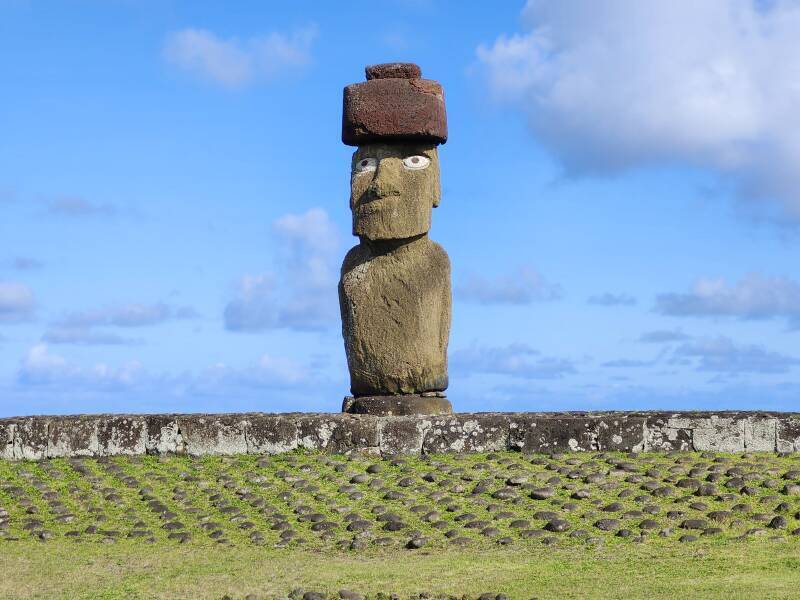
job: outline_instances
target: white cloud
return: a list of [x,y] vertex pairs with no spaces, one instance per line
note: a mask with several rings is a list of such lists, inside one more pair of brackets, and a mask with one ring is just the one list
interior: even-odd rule
[[[100,362],[85,367],[52,351],[46,343],[39,343],[29,349],[21,361],[17,374],[17,383],[26,387],[50,388],[75,394],[92,394],[101,396],[108,394],[133,393],[151,398],[215,396],[224,397],[231,401],[250,395],[253,390],[280,390],[325,384],[315,372],[306,365],[293,359],[267,354],[262,355],[255,363],[244,367],[234,367],[223,364],[214,365],[197,373],[186,372],[178,375],[153,374],[146,371],[138,361],[132,361],[116,367]],[[134,402],[141,402],[140,398],[131,397]]]
[[600,366],[610,368],[637,368],[651,366],[655,365],[654,361],[650,361],[637,359],[617,359],[602,363]]
[[47,202],[47,211],[51,214],[61,216],[74,218],[98,216],[103,216],[107,217],[117,214],[117,209],[113,206],[109,204],[96,204],[82,198],[76,197],[60,197]]
[[142,341],[121,336],[110,332],[96,331],[90,328],[75,328],[56,327],[47,330],[41,340],[50,344],[102,345],[134,345]]
[[174,306],[161,302],[151,304],[131,303],[70,313],[51,325],[42,337],[42,341],[54,344],[103,345],[133,345],[141,343],[141,340],[124,337],[108,331],[96,331],[100,327],[110,327],[133,328],[152,326],[172,320],[190,319],[198,316],[193,308],[186,306]]
[[131,362],[119,368],[113,368],[103,363],[97,363],[93,366],[88,368],[77,366],[58,354],[51,353],[46,344],[41,343],[32,347],[22,361],[18,373],[18,378],[21,383],[32,385],[51,385],[98,388],[106,389],[110,388],[129,387],[137,383],[142,374],[142,366],[137,362]]
[[29,381],[33,381],[46,379],[50,379],[54,376],[63,374],[69,369],[66,361],[63,357],[51,354],[45,344],[38,344],[30,349],[21,366],[20,373],[23,378]]
[[233,368],[223,364],[219,364],[205,370],[197,380],[196,385],[205,388],[211,388],[223,391],[238,387],[259,388],[279,388],[292,387],[309,383],[313,378],[313,373],[304,365],[292,359],[265,354],[259,358],[256,364],[243,368]]
[[326,211],[320,208],[313,208],[301,214],[288,214],[281,217],[273,223],[273,231],[282,243],[282,257],[286,265],[297,277],[294,282],[302,287],[315,289],[328,284],[331,279],[331,257],[336,255],[340,242],[340,235]]
[[504,347],[473,346],[469,348],[455,351],[450,354],[449,362],[453,370],[467,375],[474,373],[487,373],[505,375],[530,379],[559,379],[576,371],[571,361],[564,359],[544,357],[537,351],[524,344],[515,343]]
[[548,282],[536,271],[529,267],[524,267],[509,275],[492,278],[474,274],[467,277],[465,281],[456,287],[456,297],[464,301],[477,303],[485,305],[496,304],[514,304],[518,305],[541,301],[552,301],[561,298],[562,291],[560,286]]
[[604,293],[604,294],[592,296],[588,299],[588,303],[591,304],[601,306],[633,306],[637,304],[636,298],[627,294],[622,294]]
[[277,311],[273,297],[274,285],[273,278],[270,273],[254,274],[245,274],[239,281],[236,297],[227,304],[224,311],[225,326],[228,330],[256,332],[276,327],[278,322]]
[[72,313],[65,316],[58,324],[63,327],[78,328],[101,326],[136,327],[155,325],[171,319],[180,319],[193,318],[197,316],[196,312],[190,307],[180,306],[173,306],[161,302],[153,304],[132,303]]
[[44,263],[41,261],[34,258],[18,256],[10,260],[8,264],[14,269],[18,271],[26,271],[37,270],[44,267]]
[[800,327],[800,283],[787,278],[766,276],[754,273],[746,276],[736,284],[729,285],[722,279],[702,279],[697,281],[689,293],[667,293],[659,295],[656,299],[656,311],[671,316],[718,317],[728,316],[744,319],[763,319],[786,318],[791,327]]
[[340,236],[324,209],[314,208],[303,213],[283,215],[273,223],[273,233],[280,245],[275,273],[245,274],[240,280],[234,297],[224,308],[225,327],[230,331],[253,332],[282,327],[300,330],[323,329],[335,321],[337,304],[336,291]]
[[164,57],[170,64],[202,79],[231,88],[241,87],[257,80],[269,80],[285,72],[306,67],[311,61],[311,47],[317,35],[317,26],[311,25],[287,34],[275,32],[242,40],[236,38],[222,39],[207,30],[190,28],[168,34],[164,48]]
[[644,343],[665,343],[690,340],[692,337],[678,330],[653,330],[642,334],[637,341]]
[[800,103],[800,54],[796,40],[800,38],[800,4],[792,0],[765,2],[726,0],[699,2],[688,0],[631,0],[561,1],[529,0],[523,11],[524,32],[498,38],[493,44],[479,46],[476,53],[485,70],[493,97],[521,109],[538,139],[558,156],[571,174],[608,173],[644,165],[685,164],[705,168],[733,180],[744,195],[777,199],[788,214],[800,219],[800,136],[800,114],[796,108]]
[[4,282],[0,281],[0,322],[11,323],[21,322],[29,320],[33,317],[35,302],[34,296],[32,291],[27,285],[16,282]]
[[709,338],[683,344],[675,350],[674,356],[676,364],[682,364],[684,358],[697,359],[696,366],[697,370],[735,375],[745,373],[780,374],[788,372],[792,368],[800,364],[800,360],[793,357],[769,351],[759,345],[738,345],[728,338],[724,337]]

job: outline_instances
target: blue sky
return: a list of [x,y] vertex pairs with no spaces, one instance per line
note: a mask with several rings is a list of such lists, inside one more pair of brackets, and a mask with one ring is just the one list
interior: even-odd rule
[[800,51],[800,2],[579,0],[487,3],[405,0],[364,3],[281,2],[67,1],[0,0],[0,415],[94,412],[337,410],[349,388],[335,292],[339,266],[350,245],[349,160],[352,149],[340,143],[342,86],[362,80],[365,64],[411,60],[445,88],[451,139],[440,149],[443,196],[430,234],[452,257],[454,297],[449,396],[457,410],[665,409],[795,409],[800,388]]

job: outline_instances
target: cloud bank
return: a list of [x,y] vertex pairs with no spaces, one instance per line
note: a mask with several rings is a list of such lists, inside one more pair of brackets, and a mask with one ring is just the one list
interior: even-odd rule
[[562,1],[529,0],[522,13],[524,32],[502,36],[477,48],[478,61],[484,67],[491,94],[496,101],[515,107],[525,115],[534,135],[561,160],[569,174],[607,174],[641,166],[682,164],[703,168],[734,182],[741,196],[776,200],[785,215],[800,221],[800,113],[795,109],[800,103],[800,46],[800,3],[791,0],[753,1],[630,0]]
[[240,279],[234,296],[224,308],[225,329],[238,332],[256,332],[279,328],[299,330],[317,330],[326,328],[336,320],[337,288],[340,235],[325,210],[314,208],[300,214],[288,214],[274,221],[272,230],[280,249],[275,270],[256,274],[245,274]]
[[104,330],[98,331],[97,328],[119,327],[127,329],[154,326],[173,320],[191,319],[198,316],[193,308],[186,306],[174,306],[161,302],[149,304],[143,303],[131,303],[70,313],[51,325],[43,336],[42,341],[52,344],[105,345],[134,345],[142,342],[138,339],[129,338]]
[[62,356],[51,352],[46,344],[42,343],[33,346],[22,360],[18,373],[18,380],[22,383],[30,385],[47,385],[89,387],[95,389],[112,389],[127,388],[135,384],[142,374],[141,364],[137,362],[130,362],[119,368],[113,368],[104,363],[98,363],[88,368],[75,365]]
[[130,361],[118,367],[114,367],[102,362],[87,366],[80,365],[66,357],[53,352],[46,343],[39,343],[29,349],[21,361],[17,373],[17,380],[21,385],[37,387],[47,386],[71,392],[78,390],[85,392],[125,392],[135,390],[156,390],[160,393],[195,395],[199,394],[222,395],[236,390],[251,389],[257,390],[290,388],[306,385],[311,381],[319,381],[308,366],[292,359],[264,354],[253,364],[243,367],[233,367],[223,364],[217,364],[202,370],[198,374],[186,373],[174,376],[157,375],[147,372],[139,361]]
[[31,271],[38,270],[44,267],[44,263],[37,259],[29,257],[17,256],[7,262],[7,264],[13,269],[19,271]]
[[491,278],[480,275],[472,274],[456,287],[455,293],[457,298],[466,302],[472,302],[484,305],[502,304],[517,305],[529,304],[533,302],[559,300],[562,296],[561,286],[547,282],[536,270],[529,267],[522,267],[513,274]]
[[33,316],[35,305],[35,300],[32,290],[26,285],[18,282],[0,281],[0,323],[17,323],[30,320]]
[[504,347],[473,346],[468,348],[452,352],[449,359],[453,371],[466,375],[476,373],[486,373],[504,375],[529,379],[559,379],[565,376],[576,372],[575,368],[571,361],[565,359],[546,357],[525,344],[514,343]]
[[239,88],[258,81],[269,81],[282,74],[306,67],[311,61],[311,48],[318,32],[314,24],[287,34],[276,32],[243,40],[235,38],[223,39],[204,29],[188,28],[168,34],[164,47],[163,54],[166,61],[173,66],[203,80],[229,88]]
[[643,333],[638,339],[639,342],[644,343],[653,343],[658,344],[691,340],[691,336],[678,330],[654,330]]
[[82,198],[81,197],[69,197],[60,197],[47,201],[46,209],[49,214],[64,217],[77,219],[91,217],[111,217],[117,214],[117,209],[113,205],[94,203]]
[[746,276],[739,282],[729,285],[722,279],[700,279],[688,293],[661,293],[656,299],[656,310],[664,315],[682,317],[730,317],[753,320],[762,319],[785,319],[792,329],[800,328],[800,283],[784,277],[770,277],[755,273]]
[[627,294],[614,294],[609,292],[589,297],[587,301],[590,304],[600,306],[635,306],[637,302],[636,298]]
[[696,366],[697,370],[733,375],[754,373],[765,374],[782,374],[799,365],[800,361],[794,357],[770,351],[759,345],[740,345],[725,337],[703,339],[681,345],[675,351],[673,360],[680,365],[685,358],[697,361]]

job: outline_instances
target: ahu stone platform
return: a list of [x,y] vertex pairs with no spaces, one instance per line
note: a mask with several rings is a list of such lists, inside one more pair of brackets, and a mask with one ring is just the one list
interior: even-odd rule
[[215,455],[226,454],[275,454],[300,449],[333,453],[359,452],[382,455],[514,450],[529,452],[576,451],[660,451],[683,450],[731,452],[753,451],[800,452],[800,414],[753,412],[602,412],[531,413],[480,413],[439,416],[384,416],[296,413],[191,414],[39,416],[0,418],[0,458],[11,460],[33,460],[62,457],[161,454]]

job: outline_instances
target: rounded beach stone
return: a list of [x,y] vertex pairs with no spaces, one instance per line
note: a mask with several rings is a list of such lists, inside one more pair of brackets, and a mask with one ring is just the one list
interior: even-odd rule
[[781,515],[778,515],[771,519],[767,527],[774,529],[783,529],[787,527],[788,523],[787,518]]
[[406,543],[406,548],[411,549],[418,549],[423,547],[427,545],[429,540],[425,537],[413,537]]
[[708,527],[707,521],[700,519],[688,519],[683,521],[679,526],[683,529],[696,529],[700,530],[704,529]]
[[545,487],[541,488],[537,488],[530,491],[530,497],[535,500],[542,500],[550,498],[555,495],[555,490],[551,487]]
[[593,523],[595,527],[603,531],[611,531],[616,529],[620,526],[621,522],[617,519],[601,519]]
[[633,537],[634,533],[630,530],[628,529],[620,529],[615,535],[618,537],[626,538]]
[[553,519],[546,524],[544,528],[545,530],[553,532],[562,532],[567,531],[570,527],[569,522],[563,519]]

